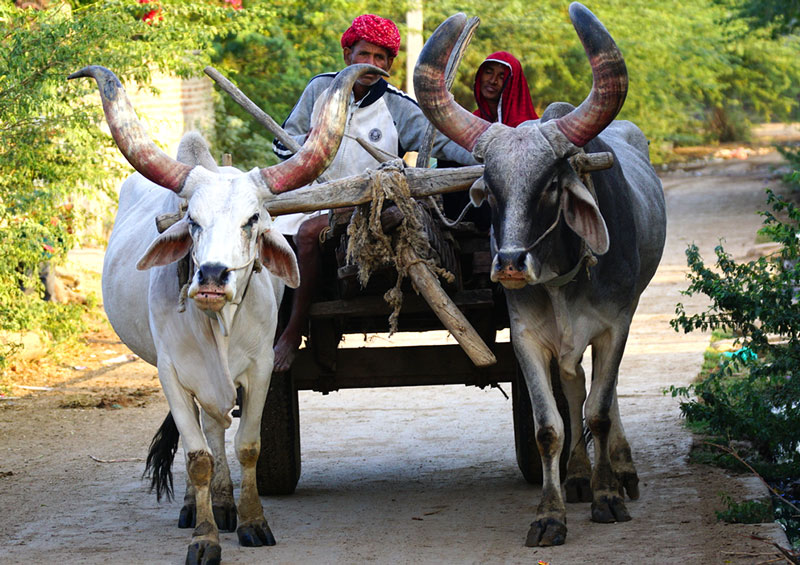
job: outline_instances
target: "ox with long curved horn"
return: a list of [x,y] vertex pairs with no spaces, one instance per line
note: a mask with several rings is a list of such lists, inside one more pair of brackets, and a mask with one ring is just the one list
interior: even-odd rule
[[[588,97],[575,110],[557,120],[558,128],[574,145],[582,147],[603,130],[615,117],[625,101],[628,83],[627,72],[623,58],[615,43],[601,22],[587,9],[575,1],[569,8],[570,17],[590,61],[593,75],[593,87]],[[474,149],[477,140],[491,124],[460,107],[445,87],[444,68],[455,41],[468,21],[464,14],[460,13],[452,16],[440,25],[426,43],[418,60],[414,75],[414,86],[421,107],[426,116],[443,133],[470,151]]]
[[[112,135],[118,147],[130,164],[140,173],[153,182],[180,194],[193,167],[181,163],[165,154],[152,140],[138,118],[119,80],[113,72],[104,67],[95,65],[86,67],[68,76],[69,79],[84,77],[94,78],[98,85],[106,118]],[[389,76],[384,71],[370,65],[350,65],[338,74],[321,106],[318,117],[306,142],[299,152],[286,161],[259,171],[273,193],[285,192],[307,184],[312,181],[330,164],[339,146],[346,119],[346,105],[354,83],[362,74],[373,73]]]

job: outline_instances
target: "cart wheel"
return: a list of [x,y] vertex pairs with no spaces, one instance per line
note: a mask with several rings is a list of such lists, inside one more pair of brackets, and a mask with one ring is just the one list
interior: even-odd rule
[[[537,485],[541,485],[543,481],[543,473],[540,453],[536,442],[532,408],[529,393],[521,370],[518,366],[512,385],[512,407],[516,454],[518,466],[527,482]],[[568,446],[570,434],[570,426],[568,404],[560,383],[557,366],[555,362],[551,365],[552,385],[558,409],[564,423],[565,442]],[[565,447],[562,451],[560,462],[560,475],[565,478],[569,449]]]
[[265,406],[262,414],[261,429],[261,450],[256,468],[257,486],[260,495],[285,495],[294,493],[301,471],[300,437],[299,420],[298,393],[289,372],[273,374]]

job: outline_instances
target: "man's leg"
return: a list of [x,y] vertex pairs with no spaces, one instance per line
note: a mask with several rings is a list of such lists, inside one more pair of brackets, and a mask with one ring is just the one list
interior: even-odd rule
[[319,245],[319,234],[329,223],[328,214],[323,214],[305,221],[300,227],[294,239],[297,249],[300,284],[294,292],[290,317],[288,322],[274,348],[274,372],[280,372],[287,371],[290,367],[301,342],[302,334],[307,321],[311,301],[314,295],[321,267],[321,251]]

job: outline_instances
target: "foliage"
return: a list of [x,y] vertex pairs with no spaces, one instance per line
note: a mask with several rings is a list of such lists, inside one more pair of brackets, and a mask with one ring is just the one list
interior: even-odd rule
[[[121,165],[110,137],[101,130],[102,112],[92,80],[66,81],[66,75],[88,64],[100,64],[114,70],[124,83],[146,84],[153,71],[174,72],[183,76],[196,75],[210,59],[215,36],[241,27],[247,18],[223,3],[164,0],[156,4],[164,19],[148,24],[140,19],[155,5],[119,0],[59,3],[46,10],[22,10],[7,2],[0,3],[0,136],[0,316],[0,330],[42,330],[55,341],[71,335],[80,328],[81,307],[41,301],[42,287],[37,275],[41,261],[59,262],[76,243],[76,234],[85,220],[79,203],[100,193],[111,195],[121,173],[130,169]],[[14,351],[13,343],[0,350],[0,369]]]
[[783,176],[783,181],[795,192],[800,191],[800,146],[790,147],[779,146],[777,149],[791,165],[793,170]]
[[712,434],[731,439],[748,441],[752,444],[756,457],[768,463],[788,465],[796,476],[800,471],[800,351],[800,310],[797,305],[800,270],[797,233],[800,229],[800,209],[768,190],[767,201],[773,212],[762,212],[765,226],[760,230],[781,245],[780,253],[745,263],[736,263],[719,245],[716,249],[716,264],[713,270],[705,265],[695,244],[687,249],[690,284],[684,295],[704,294],[712,301],[705,311],[689,315],[683,305],[678,303],[672,324],[675,329],[685,331],[719,329],[735,332],[740,350],[721,361],[719,367],[690,388],[672,388],[673,395],[685,397],[680,409],[688,421],[704,423]]
[[[745,20],[731,17],[732,9],[718,0],[701,0],[689,3],[654,4],[643,0],[584,2],[602,21],[622,49],[629,72],[630,89],[620,117],[636,122],[653,142],[651,148],[658,162],[673,145],[748,139],[751,122],[788,119],[796,114],[800,89],[800,67],[795,63],[800,41],[797,35],[773,36],[770,29],[751,28]],[[228,35],[220,44],[216,61],[232,70],[231,79],[278,122],[286,118],[310,77],[321,72],[338,70],[343,65],[339,40],[352,19],[360,13],[372,12],[397,21],[404,42],[393,66],[391,82],[402,89],[406,83],[405,63],[407,39],[404,11],[412,2],[393,0],[386,2],[347,0],[281,0],[269,3],[277,13],[274,23]],[[568,17],[568,1],[544,0],[533,9],[524,0],[509,0],[500,7],[490,0],[444,0],[436,3],[424,3],[424,37],[428,37],[442,20],[459,11],[482,19],[462,62],[452,92],[463,107],[474,110],[473,84],[475,71],[488,53],[509,50],[521,60],[539,113],[554,101],[582,102],[592,83],[587,59]],[[238,164],[263,166],[271,138],[230,100],[221,99],[222,114],[239,120],[218,120],[217,135]],[[264,4],[265,0],[246,1],[245,8]],[[253,137],[255,142],[248,147],[234,144]]]
[[732,17],[744,19],[752,28],[768,28],[776,35],[791,33],[800,29],[800,0],[716,0],[721,4],[730,8],[732,12]]
[[770,522],[774,520],[774,511],[771,501],[751,500],[740,502],[736,502],[728,494],[721,494],[722,499],[727,508],[723,511],[716,511],[717,520],[724,521],[728,523],[751,524],[756,524]]

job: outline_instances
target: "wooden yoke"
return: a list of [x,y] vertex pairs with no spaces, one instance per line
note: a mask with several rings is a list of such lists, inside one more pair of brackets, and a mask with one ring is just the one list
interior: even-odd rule
[[[461,311],[442,288],[435,274],[408,246],[404,246],[400,259],[409,266],[408,273],[415,287],[422,295],[444,326],[454,337],[475,365],[479,367],[486,367],[497,363],[496,357]],[[365,173],[346,178],[303,187],[295,190],[268,197],[265,205],[270,214],[276,215],[352,206],[368,203],[372,198],[371,176]],[[466,167],[434,170],[416,168],[404,168],[403,173],[412,197],[417,198],[468,189],[483,173],[483,165]],[[251,101],[237,88],[212,67],[206,67],[205,72],[217,82],[219,86],[289,148],[295,149],[288,140],[294,141],[277,123]],[[381,162],[382,155],[373,153],[377,161]]]

